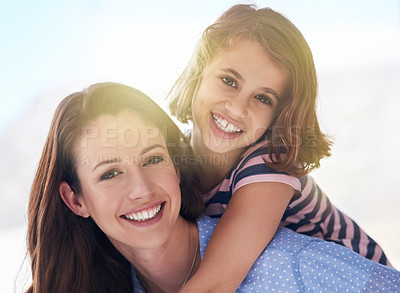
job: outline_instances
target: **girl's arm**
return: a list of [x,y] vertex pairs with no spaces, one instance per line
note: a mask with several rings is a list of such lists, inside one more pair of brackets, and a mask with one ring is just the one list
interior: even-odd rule
[[217,225],[212,235],[199,268],[195,274],[179,292],[234,292],[242,282],[255,261],[274,236],[285,210],[294,194],[294,190],[291,186],[281,183],[253,183],[239,188],[232,197],[225,211]]

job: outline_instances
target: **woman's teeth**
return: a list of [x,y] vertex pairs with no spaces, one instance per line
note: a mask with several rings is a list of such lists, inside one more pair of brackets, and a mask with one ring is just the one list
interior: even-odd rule
[[212,114],[213,119],[218,128],[225,132],[230,133],[241,132],[242,130],[233,124],[218,116],[214,114]]
[[130,220],[140,221],[144,221],[149,220],[153,218],[160,212],[162,205],[160,204],[159,206],[149,209],[139,212],[123,215],[126,218]]

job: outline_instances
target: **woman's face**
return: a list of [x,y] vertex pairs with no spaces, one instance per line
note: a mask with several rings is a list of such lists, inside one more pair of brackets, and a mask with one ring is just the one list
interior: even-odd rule
[[81,203],[86,215],[91,217],[114,245],[121,252],[128,248],[147,248],[156,247],[167,240],[178,217],[181,203],[179,179],[167,149],[164,137],[158,128],[149,124],[136,114],[127,111],[115,116],[101,116],[84,129],[82,137],[76,148],[77,159],[77,172],[82,186]]

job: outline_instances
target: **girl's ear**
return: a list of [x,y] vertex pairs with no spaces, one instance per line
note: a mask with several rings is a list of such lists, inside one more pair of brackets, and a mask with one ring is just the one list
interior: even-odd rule
[[63,201],[73,213],[77,215],[82,217],[87,218],[90,216],[88,212],[85,204],[81,196],[76,195],[69,184],[67,182],[63,181],[62,181],[59,187],[59,192],[61,197]]
[[180,182],[181,178],[181,174],[180,169],[178,166],[176,169],[176,173],[179,180]]

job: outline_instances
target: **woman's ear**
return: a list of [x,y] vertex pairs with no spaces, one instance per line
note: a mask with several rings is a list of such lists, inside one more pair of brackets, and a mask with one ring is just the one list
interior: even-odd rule
[[180,182],[181,178],[181,174],[180,169],[178,166],[177,168],[174,169],[176,169],[176,173],[179,180]]
[[86,208],[86,206],[81,196],[76,195],[72,188],[71,187],[67,182],[63,181],[62,181],[59,187],[59,192],[61,197],[63,201],[73,213],[77,215],[82,217],[87,218],[90,216]]

